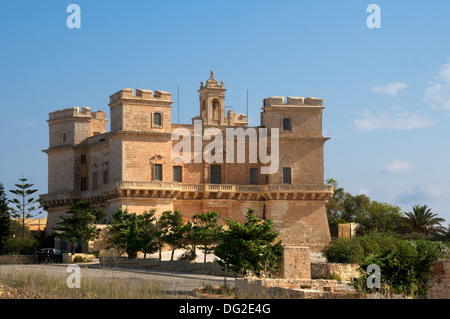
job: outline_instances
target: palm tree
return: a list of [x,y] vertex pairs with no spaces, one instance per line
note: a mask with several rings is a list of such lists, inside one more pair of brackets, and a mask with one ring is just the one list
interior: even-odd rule
[[437,217],[436,218],[437,214],[432,213],[430,208],[425,205],[421,206],[416,204],[413,208],[413,212],[408,212],[404,214],[407,215],[401,218],[408,228],[409,232],[415,232],[423,236],[433,235],[438,234],[445,234],[446,230],[441,224],[441,223],[446,221],[442,218]]

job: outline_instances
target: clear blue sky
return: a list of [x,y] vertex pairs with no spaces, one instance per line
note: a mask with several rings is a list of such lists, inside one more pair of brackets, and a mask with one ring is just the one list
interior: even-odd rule
[[[28,1],[21,0],[0,2],[0,101],[1,135],[0,180],[8,190],[23,175],[43,193],[47,193],[47,157],[41,150],[48,148],[48,113],[58,109],[76,106],[85,106],[108,112],[109,95],[123,88],[136,88],[171,91],[174,102],[173,122],[176,122],[177,86],[180,87],[180,118],[182,123],[189,123],[198,113],[198,90],[200,82],[209,79],[209,70],[215,70],[216,79],[224,81],[227,89],[226,104],[245,114],[246,90],[249,89],[249,118],[252,125],[259,125],[259,114],[263,99],[270,96],[308,96],[324,98],[324,135],[331,137],[325,148],[325,177],[336,179],[345,190],[353,194],[366,193],[371,199],[399,205],[408,212],[414,204],[425,204],[450,224],[449,116],[450,112],[450,1],[261,1],[122,1],[64,0]],[[66,7],[73,2],[81,7],[81,29],[68,29]],[[367,5],[377,3],[381,9],[381,29],[367,28]]]

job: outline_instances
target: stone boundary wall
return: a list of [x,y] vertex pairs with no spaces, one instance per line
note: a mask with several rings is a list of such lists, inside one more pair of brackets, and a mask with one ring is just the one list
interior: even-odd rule
[[[287,299],[386,299],[386,297],[379,293],[373,294],[358,292],[345,288],[335,280],[317,279],[270,279],[248,278],[235,278],[235,288],[236,298],[241,299],[256,299],[260,298],[269,299],[278,298]],[[400,295],[393,295],[388,299],[410,299],[410,298]]]
[[0,256],[0,264],[30,264],[34,263],[34,260],[32,255],[2,255],[4,256]]
[[363,294],[351,291],[341,291],[338,286],[338,282],[334,280],[316,279],[268,279],[246,278],[237,278],[235,281],[235,289],[236,297],[240,299],[245,299],[266,298],[264,299],[279,298],[306,299],[364,299],[369,298],[368,294]]
[[71,263],[74,261],[75,257],[79,256],[85,258],[89,259],[93,259],[96,257],[92,254],[79,253],[75,253],[73,256],[71,253],[64,253],[62,254],[63,260],[62,258],[63,263]]
[[450,259],[441,259],[436,262],[436,264],[433,268],[434,274],[435,276],[433,281],[432,286],[427,296],[428,299],[450,299]]
[[300,279],[311,279],[310,247],[294,246],[285,246],[283,249],[283,255],[282,264],[280,272],[278,276],[280,278],[289,279],[293,278]]
[[360,275],[358,270],[359,266],[358,264],[331,263],[320,262],[318,263],[311,263],[311,278],[318,279],[320,278],[325,279],[330,278],[330,274],[334,274],[339,276],[342,281],[349,281],[353,278],[357,278]]
[[235,273],[223,271],[219,265],[214,262],[198,263],[185,260],[163,261],[153,258],[137,258],[129,259],[125,257],[99,257],[100,264],[104,267],[121,267],[146,268],[174,271],[183,271],[222,276],[230,276],[234,277]]

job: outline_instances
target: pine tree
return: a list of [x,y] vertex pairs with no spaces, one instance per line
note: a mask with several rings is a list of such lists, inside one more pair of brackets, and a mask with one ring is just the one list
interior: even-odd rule
[[156,210],[152,208],[152,210],[144,212],[144,213],[137,216],[138,220],[138,224],[139,230],[138,236],[140,244],[140,249],[144,254],[145,259],[147,254],[151,254],[158,251],[157,235],[157,231],[155,214]]
[[[66,239],[72,243],[83,242],[87,242],[98,238],[100,231],[96,226],[96,223],[104,217],[104,212],[95,208],[89,203],[80,201],[73,206],[69,208],[66,215],[60,217],[60,221],[58,222],[58,226],[53,229],[56,231],[56,237],[63,239]],[[74,247],[72,244],[72,254],[74,254]]]
[[[26,219],[37,216],[43,212],[40,212],[33,215],[32,212],[42,207],[39,203],[37,198],[29,197],[37,191],[37,189],[32,189],[33,184],[26,183],[28,179],[24,178],[20,178],[22,179],[18,179],[23,183],[14,185],[18,188],[14,190],[10,190],[10,192],[20,197],[20,199],[13,199],[8,201],[16,206],[12,210],[12,217],[22,219],[23,236],[25,239],[25,227]],[[39,206],[34,206],[37,204]]]
[[214,245],[219,242],[222,231],[222,227],[218,225],[218,214],[213,211],[209,212],[195,215],[192,217],[193,221],[193,232],[194,242],[199,245],[203,247],[204,253],[204,262],[206,263],[206,255],[214,250]]
[[[187,228],[183,224],[183,216],[180,211],[164,211],[158,221],[158,229],[164,242],[168,244],[172,248],[171,261],[172,261],[174,257],[174,253],[176,249],[183,248],[184,244],[184,234]],[[162,245],[160,245],[160,257],[161,255],[161,249]]]
[[269,277],[276,274],[280,270],[282,258],[282,242],[273,243],[278,236],[273,230],[273,223],[271,219],[263,220],[258,218],[250,208],[246,216],[247,220],[244,224],[227,218],[228,230],[223,232],[221,243],[217,246],[214,252],[218,258],[217,263],[225,270],[230,270],[241,275],[254,275],[258,277],[264,276]]
[[3,241],[6,239],[9,234],[10,223],[11,223],[9,211],[10,210],[7,203],[8,203],[4,189],[4,187],[2,183],[0,183],[0,254],[3,253],[3,247],[4,249]]

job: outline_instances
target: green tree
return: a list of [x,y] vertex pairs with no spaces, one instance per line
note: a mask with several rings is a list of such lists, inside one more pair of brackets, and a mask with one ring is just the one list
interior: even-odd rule
[[441,224],[446,221],[442,218],[437,217],[437,214],[432,213],[431,209],[426,205],[421,206],[419,205],[415,205],[412,212],[405,213],[406,216],[402,216],[401,219],[407,226],[407,232],[414,232],[419,234],[422,236],[427,236],[439,234],[445,234],[446,230]]
[[10,190],[10,192],[18,196],[21,199],[13,199],[8,201],[16,206],[12,208],[12,217],[17,218],[22,218],[23,235],[25,239],[25,227],[26,219],[37,216],[43,212],[32,214],[32,212],[38,210],[42,206],[38,203],[38,199],[30,196],[36,192],[37,192],[37,189],[32,189],[33,185],[28,183],[26,178],[18,179],[23,183],[14,185],[18,188],[14,190]]
[[12,255],[30,255],[39,248],[39,243],[36,239],[31,237],[27,238],[17,237],[8,237],[4,242],[4,250],[5,254]]
[[343,203],[343,211],[340,217],[348,222],[354,222],[358,215],[362,214],[366,210],[369,208],[372,203],[369,197],[363,194],[361,194],[354,196],[346,192]]
[[282,242],[273,243],[278,236],[278,234],[272,230],[274,223],[270,220],[263,220],[257,217],[251,209],[246,214],[247,221],[244,224],[227,218],[228,229],[223,232],[222,239],[214,251],[215,255],[219,258],[216,262],[225,270],[230,270],[241,275],[255,275],[259,277],[264,276],[270,277],[275,274],[280,270],[282,257]]
[[162,242],[166,243],[172,248],[171,261],[173,260],[175,250],[185,247],[184,237],[187,227],[183,223],[183,216],[180,211],[166,211],[162,213],[160,219],[159,217],[158,231],[162,240],[159,243],[160,259],[161,257]]
[[[70,207],[65,216],[61,216],[59,221],[54,229],[56,232],[56,238],[65,239],[74,244],[78,242],[87,242],[98,238],[100,231],[96,225],[106,214],[101,210],[97,209],[89,203],[81,201]],[[72,245],[72,254],[74,254],[74,245]]]
[[382,233],[383,232],[396,232],[400,226],[399,219],[402,215],[400,206],[398,206],[387,203],[372,201],[361,210],[355,217],[354,221],[359,224],[357,230],[357,234],[360,235],[376,232]]
[[329,200],[326,205],[326,210],[327,214],[328,222],[331,223],[335,220],[342,219],[342,212],[344,208],[344,200],[347,193],[345,192],[343,188],[339,187],[337,181],[333,179],[327,179],[326,181],[327,185],[333,186],[333,196]]
[[1,182],[0,184],[0,254],[2,254],[4,250],[4,246],[3,243],[9,235],[9,231],[11,222],[8,204],[8,201],[5,193],[3,184]]
[[140,244],[140,249],[144,254],[145,259],[147,254],[151,254],[158,251],[158,230],[157,230],[155,214],[156,210],[154,208],[153,210],[147,211],[137,216],[138,220],[138,236]]
[[116,248],[125,250],[129,258],[136,258],[141,246],[138,235],[138,219],[135,213],[128,213],[128,210],[117,209],[113,214],[112,218],[108,227],[108,241]]
[[21,222],[15,219],[12,219],[10,223],[9,232],[9,237],[14,237],[29,238],[31,235],[31,233],[28,226],[25,227],[25,237],[23,234],[23,227]]
[[344,223],[349,223],[354,222],[358,215],[361,215],[366,209],[370,205],[371,201],[369,197],[363,194],[354,196],[344,191],[344,188],[338,186],[337,180],[327,178],[326,183],[333,186],[334,190],[333,196],[329,200],[326,205],[327,218],[329,223],[330,233],[333,238],[338,237],[338,225]]
[[222,227],[218,225],[218,214],[213,211],[211,212],[203,213],[192,216],[193,225],[192,229],[193,229],[194,242],[198,245],[203,247],[204,255],[204,262],[206,263],[206,255],[214,250],[214,245],[218,243],[221,237]]

